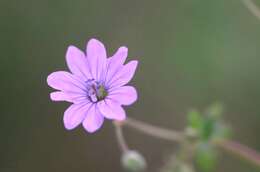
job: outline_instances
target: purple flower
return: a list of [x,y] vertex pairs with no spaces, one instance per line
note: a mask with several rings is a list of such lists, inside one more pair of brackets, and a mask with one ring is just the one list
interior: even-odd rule
[[73,104],[65,111],[63,119],[65,128],[69,130],[73,129],[82,123],[84,128],[91,133],[99,129],[103,125],[104,118],[112,120],[125,120],[126,115],[122,105],[130,105],[137,100],[137,93],[134,87],[130,86],[125,86],[132,78],[137,67],[138,62],[134,60],[129,62],[125,66],[124,63],[127,57],[128,49],[125,47],[120,47],[112,57],[107,58],[106,50],[103,44],[99,41],[95,39],[91,39],[87,44],[86,49],[86,54],[74,46],[69,46],[66,55],[67,65],[71,72],[61,71],[54,72],[49,75],[47,79],[48,85],[59,91],[51,92],[50,96],[53,101],[65,101],[70,102]]

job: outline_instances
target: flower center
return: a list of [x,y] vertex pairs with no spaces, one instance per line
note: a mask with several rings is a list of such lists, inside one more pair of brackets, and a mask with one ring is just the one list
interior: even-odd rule
[[89,98],[92,102],[97,102],[104,99],[107,95],[107,92],[105,88],[102,84],[98,82],[93,79],[86,81],[87,87],[87,94]]

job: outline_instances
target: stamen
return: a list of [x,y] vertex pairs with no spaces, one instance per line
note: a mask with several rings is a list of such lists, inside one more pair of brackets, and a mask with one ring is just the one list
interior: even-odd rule
[[89,98],[92,102],[95,102],[103,100],[107,96],[107,92],[105,88],[101,83],[97,82],[93,79],[86,81],[87,87],[87,94]]

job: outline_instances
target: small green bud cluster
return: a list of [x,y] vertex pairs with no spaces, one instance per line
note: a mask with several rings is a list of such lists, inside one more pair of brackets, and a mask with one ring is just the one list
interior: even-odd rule
[[188,114],[188,126],[186,130],[186,134],[188,138],[192,138],[192,142],[193,140],[197,146],[194,152],[195,163],[200,170],[207,172],[212,170],[216,166],[217,152],[215,147],[212,143],[217,140],[226,139],[229,135],[229,131],[228,129],[221,119],[223,109],[221,105],[217,103],[210,106],[203,114],[195,110],[190,111]]

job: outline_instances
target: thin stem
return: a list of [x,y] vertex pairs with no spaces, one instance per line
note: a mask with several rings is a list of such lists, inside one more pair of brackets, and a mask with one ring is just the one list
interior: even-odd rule
[[217,146],[221,147],[224,150],[228,152],[238,156],[255,164],[256,165],[260,166],[260,154],[256,151],[246,146],[234,141],[228,140],[221,140],[223,141],[215,142]]
[[177,131],[173,131],[168,129],[161,128],[156,126],[139,121],[136,120],[131,118],[126,118],[128,119],[124,121],[123,124],[129,127],[133,128],[138,131],[143,133],[157,138],[166,140],[171,141],[180,142],[184,139],[184,135],[181,133]]
[[[185,135],[181,132],[171,130],[154,126],[153,125],[130,118],[129,118],[121,123],[124,125],[132,128],[138,131],[143,133],[157,138],[166,140],[181,143],[184,139],[185,141]],[[237,155],[257,165],[258,166],[260,166],[260,154],[256,151],[246,146],[234,141],[228,140],[222,140],[220,141],[216,141],[212,143],[232,154]]]
[[242,1],[244,4],[252,14],[260,20],[260,10],[252,0],[242,0]]
[[125,140],[124,137],[122,130],[121,123],[117,121],[114,121],[115,132],[117,141],[118,141],[119,146],[122,152],[127,152],[129,149]]

